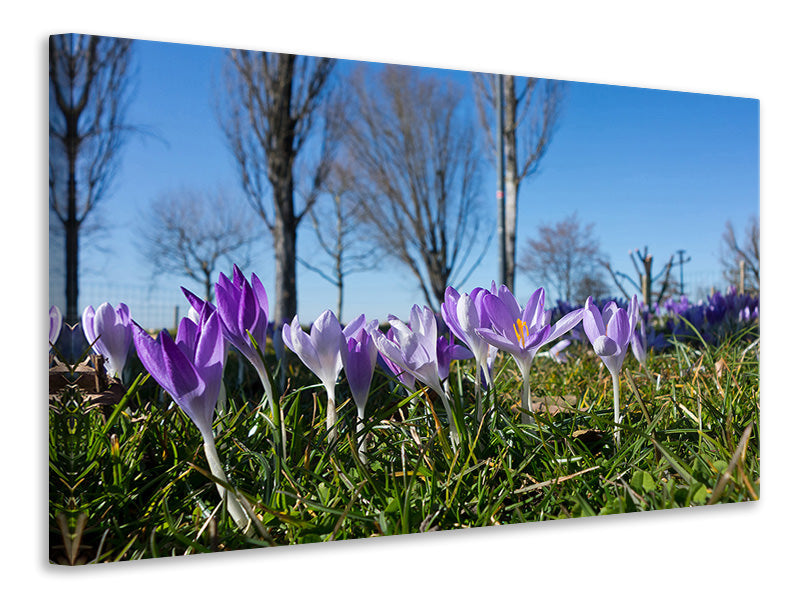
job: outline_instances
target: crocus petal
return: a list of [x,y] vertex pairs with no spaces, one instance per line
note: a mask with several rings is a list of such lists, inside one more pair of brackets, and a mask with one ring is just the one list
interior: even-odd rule
[[[481,327],[481,323],[477,307],[470,296],[466,294],[462,294],[462,296],[458,299],[456,307],[458,321],[461,325],[462,334],[466,337],[473,337],[466,334],[466,332],[472,332]],[[463,339],[464,342],[467,343],[467,339]]]
[[476,330],[476,333],[491,345],[497,348],[515,356],[519,354],[521,350],[518,342],[512,342],[507,338],[494,332],[493,330],[480,328]]
[[322,369],[318,355],[309,335],[302,331],[297,315],[295,316],[291,324],[284,325],[283,334],[283,340],[287,347],[298,356],[305,365],[314,373],[318,376]]
[[160,346],[156,340],[154,339],[135,322],[133,324],[133,337],[135,349],[143,366],[160,386],[170,393],[172,386],[167,377],[167,372],[163,360],[163,355]]
[[585,317],[586,313],[585,309],[581,308],[572,311],[561,318],[552,328],[545,343],[547,343],[563,335],[578,325],[583,320],[585,321]]
[[619,351],[619,347],[615,341],[606,335],[601,335],[592,342],[593,348],[596,354],[601,357],[613,356],[615,354]]
[[505,285],[501,285],[498,289],[496,294],[492,294],[492,297],[498,298],[506,308],[511,323],[516,323],[516,321],[522,317],[522,309],[511,291]]
[[49,331],[49,341],[51,345],[54,345],[58,339],[62,328],[63,320],[62,314],[58,306],[52,305],[49,311],[50,326]]
[[590,296],[585,303],[585,311],[583,317],[583,324],[584,330],[590,342],[593,343],[597,338],[606,333],[605,323],[598,309],[594,304]]
[[[517,320],[514,315],[513,311],[510,311],[507,304],[502,301],[502,299],[494,295],[486,295],[483,299],[483,308],[487,313],[493,329],[501,333],[509,339],[517,339],[512,337]],[[479,332],[480,331],[475,331],[491,344],[494,343]],[[519,307],[517,307],[515,312],[519,313]]]
[[224,351],[225,345],[221,325],[218,314],[215,311],[203,326],[199,333],[194,351],[194,361],[198,368],[212,367],[221,369],[224,359]]
[[543,326],[545,293],[543,288],[539,287],[530,297],[522,313],[522,320],[529,324],[529,328],[537,328]]
[[93,344],[97,338],[94,332],[93,322],[95,313],[93,306],[86,306],[82,315],[82,328],[88,343]]
[[179,322],[175,338],[175,343],[187,357],[193,357],[200,327],[199,322],[196,322],[187,317],[183,319]]
[[612,315],[607,325],[607,335],[615,340],[620,349],[624,351],[629,343],[630,339],[630,330],[628,316],[624,309],[617,309]]
[[348,323],[343,329],[343,334],[346,339],[356,336],[365,326],[366,322],[366,318],[364,314],[361,314]]
[[311,326],[310,337],[311,343],[316,350],[320,365],[320,372],[315,373],[325,383],[333,384],[342,368],[342,360],[340,352],[340,342],[343,337],[342,328],[332,311],[326,309],[315,321]]
[[257,302],[263,311],[268,321],[269,313],[269,306],[267,293],[262,283],[254,272],[251,277],[252,284],[252,288],[255,294]]

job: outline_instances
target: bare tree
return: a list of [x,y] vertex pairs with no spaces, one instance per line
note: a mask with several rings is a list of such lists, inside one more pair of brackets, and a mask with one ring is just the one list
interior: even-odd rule
[[670,255],[669,259],[658,273],[653,276],[653,258],[646,245],[643,252],[638,249],[628,252],[636,274],[636,279],[627,274],[613,269],[608,261],[602,263],[604,268],[609,272],[618,288],[626,298],[631,298],[623,284],[623,279],[631,283],[640,295],[640,304],[649,307],[653,305],[653,287],[657,281],[661,280],[661,287],[655,299],[656,304],[660,303],[669,292],[674,289],[670,276],[672,267],[674,263],[674,255]]
[[[229,50],[225,72],[227,101],[220,111],[220,122],[238,167],[244,192],[249,203],[266,225],[273,238],[276,283],[275,322],[290,318],[297,313],[296,275],[296,250],[297,228],[314,203],[331,166],[332,154],[332,127],[336,121],[325,108],[326,89],[335,60],[275,53]],[[316,129],[319,152],[310,159],[303,207],[296,212],[295,203],[298,157]],[[322,121],[322,129],[317,128],[318,121]]]
[[594,224],[581,225],[576,212],[555,224],[543,224],[538,227],[538,232],[536,238],[528,238],[519,266],[520,270],[530,277],[534,283],[543,282],[551,289],[555,290],[559,299],[569,302],[581,303],[590,295],[598,297],[607,293],[608,287],[601,269],[602,257],[599,247],[599,242],[594,234]]
[[79,236],[88,218],[108,193],[117,169],[121,147],[130,128],[125,123],[130,77],[131,40],[73,34],[51,35],[49,42],[49,199],[51,213],[63,227],[65,246],[65,264],[66,323],[78,322]]
[[731,221],[726,222],[726,227],[722,240],[722,247],[721,262],[723,269],[723,276],[728,284],[739,286],[743,283],[744,290],[739,291],[758,292],[760,288],[759,272],[760,268],[760,220],[758,216],[752,216],[747,225],[741,243],[737,240]]
[[253,222],[244,211],[237,209],[233,200],[224,191],[204,192],[188,189],[183,189],[162,194],[151,203],[149,211],[140,224],[140,251],[152,267],[154,275],[165,273],[188,276],[203,286],[206,300],[213,301],[213,289],[212,276],[217,273],[219,262],[226,260],[237,263],[243,269],[249,261],[249,247],[254,238]]
[[[516,262],[518,199],[522,182],[536,173],[554,135],[564,94],[564,83],[560,81],[504,75],[502,79],[503,97],[503,144],[505,180],[505,238],[504,242],[506,271],[504,282],[513,292],[515,280]],[[498,97],[496,86],[492,85],[493,75],[476,73],[472,75],[481,124],[487,136],[487,146],[496,158],[497,154],[496,134],[497,122],[492,118]]]
[[355,72],[352,82],[358,102],[357,115],[352,121],[348,137],[354,165],[358,167],[358,195],[362,218],[368,221],[373,243],[410,270],[431,307],[439,307],[448,285],[461,285],[457,278],[466,278],[481,258],[469,265],[473,247],[481,233],[481,220],[478,211],[479,159],[474,129],[462,106],[463,90],[453,82],[421,75],[420,70],[409,67],[387,66],[378,72],[361,69]]
[[382,258],[384,254],[367,242],[366,225],[360,217],[358,204],[355,197],[356,184],[351,168],[345,166],[340,162],[334,166],[330,179],[323,188],[324,196],[330,200],[329,206],[318,201],[308,214],[315,236],[324,256],[308,261],[299,256],[297,261],[318,274],[337,288],[337,317],[341,322],[343,309],[345,278],[350,274],[374,269]]

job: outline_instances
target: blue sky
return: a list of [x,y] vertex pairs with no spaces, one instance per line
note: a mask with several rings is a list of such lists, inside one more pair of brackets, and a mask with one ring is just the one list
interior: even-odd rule
[[[658,269],[675,250],[685,249],[692,260],[684,267],[687,291],[694,292],[694,283],[718,284],[720,240],[727,220],[741,233],[749,217],[759,213],[759,107],[758,100],[570,82],[558,130],[537,175],[521,184],[518,238],[521,246],[541,223],[553,223],[576,211],[584,223],[593,223],[602,248],[616,268],[631,273],[628,251],[647,245]],[[215,90],[220,88],[223,52],[217,48],[139,41],[135,46],[136,88],[128,118],[152,135],[136,136],[125,146],[121,169],[112,193],[98,210],[111,229],[101,242],[108,252],[98,253],[87,247],[82,254],[82,293],[79,306],[127,300],[136,319],[135,301],[119,296],[118,290],[145,289],[184,307],[179,285],[199,291],[199,284],[169,275],[155,279],[136,249],[134,223],[141,219],[151,200],[166,191],[185,186],[201,188],[223,186],[239,194],[239,182],[214,112]],[[407,315],[412,304],[424,301],[401,266],[388,262],[382,272],[354,275],[346,281],[344,320],[364,312],[371,318],[384,318],[389,313]],[[314,273],[298,265],[299,318],[306,323],[326,308],[335,308],[336,289]],[[267,230],[262,226],[263,235],[253,248],[250,269],[258,274],[270,293],[273,288],[273,259]],[[497,274],[495,242],[463,288],[488,285]],[[494,230],[494,162],[485,160],[484,195],[488,230]],[[301,229],[299,255],[313,255],[314,248],[310,233]],[[519,275],[517,294],[522,299],[539,285]],[[441,71],[442,76],[451,76],[469,85],[467,73]],[[114,288],[104,291],[103,283],[113,283]]]

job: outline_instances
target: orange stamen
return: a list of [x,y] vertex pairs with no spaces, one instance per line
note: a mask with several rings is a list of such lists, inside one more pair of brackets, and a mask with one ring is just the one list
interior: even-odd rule
[[521,346],[524,347],[526,342],[526,337],[529,337],[528,323],[518,318],[514,328],[516,336]]

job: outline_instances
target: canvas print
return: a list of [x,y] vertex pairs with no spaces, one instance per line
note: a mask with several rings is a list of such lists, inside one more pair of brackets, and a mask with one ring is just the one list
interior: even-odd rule
[[49,38],[49,561],[61,565],[82,565],[753,501],[759,499],[759,102],[751,99],[400,65],[60,33]]

